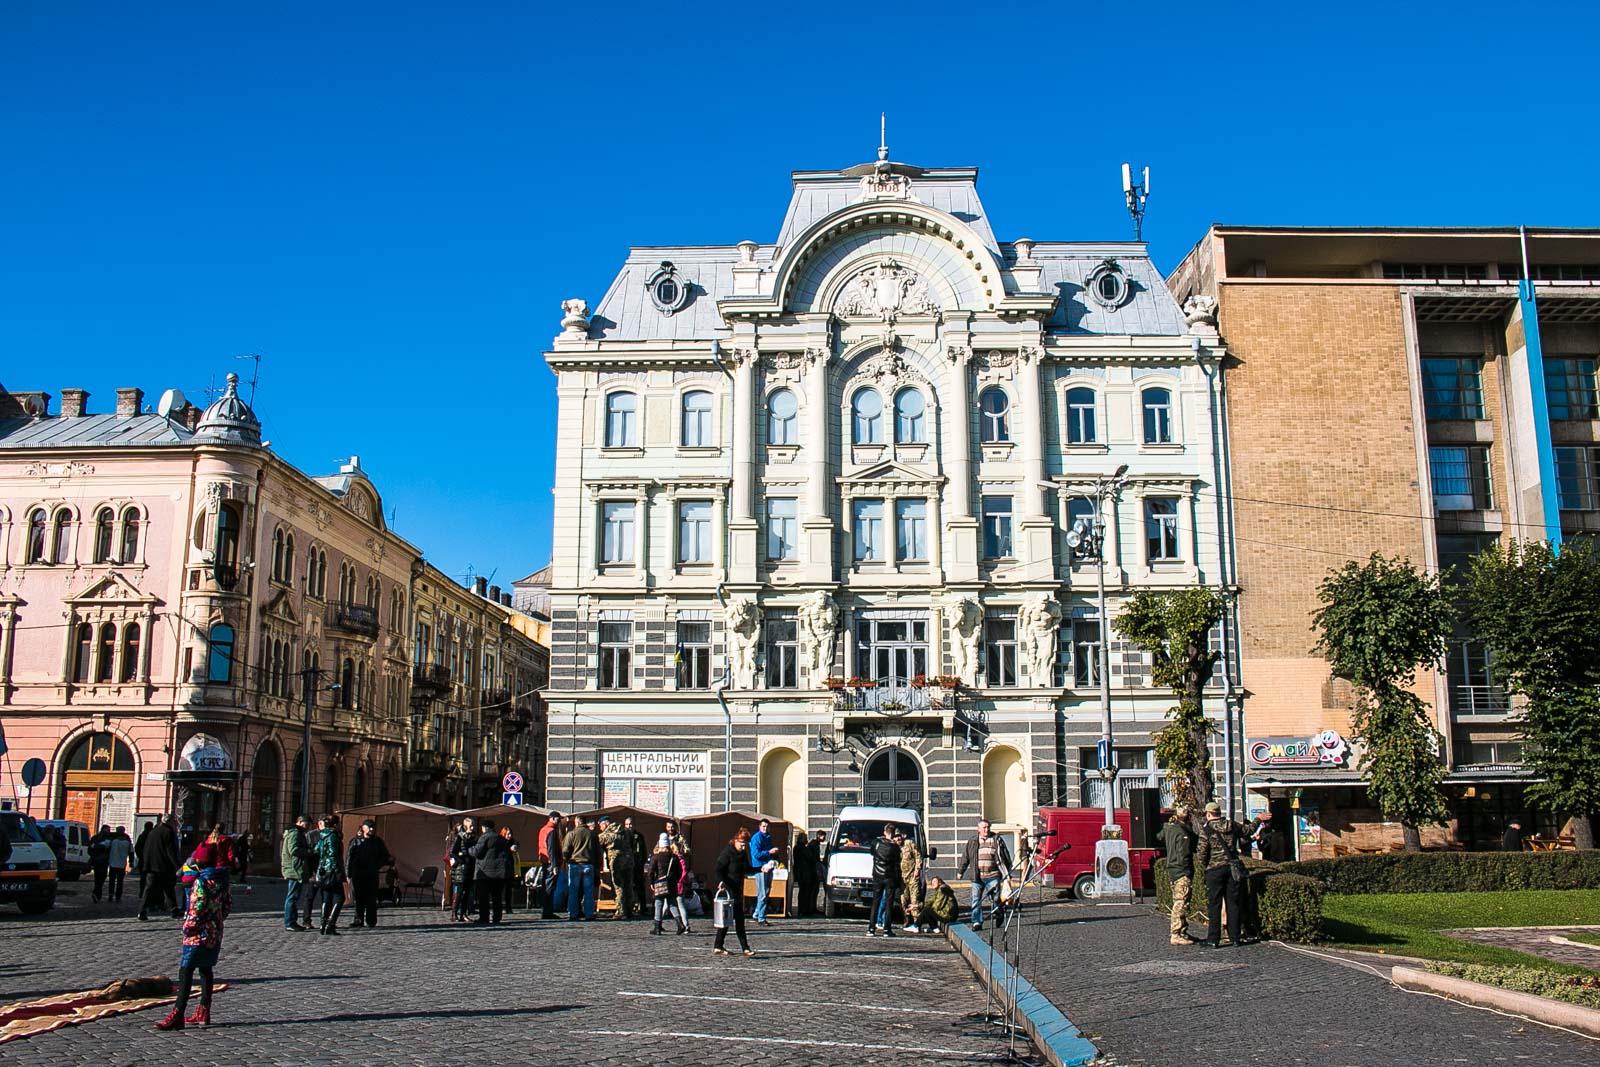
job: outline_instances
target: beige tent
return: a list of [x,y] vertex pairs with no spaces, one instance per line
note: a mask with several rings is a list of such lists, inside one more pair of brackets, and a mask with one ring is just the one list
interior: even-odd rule
[[782,850],[778,858],[785,866],[790,863],[789,843],[791,830],[789,822],[751,811],[733,810],[688,817],[679,820],[691,850],[691,868],[705,886],[715,886],[715,864],[722,850],[740,829],[747,829],[753,836],[762,818],[768,818],[771,824],[770,831],[775,845]]
[[495,804],[461,811],[456,816],[472,816],[476,819],[492,819],[496,827],[509,826],[513,837],[518,846],[519,871],[537,861],[537,839],[539,831],[547,824],[550,809],[529,805],[513,805]]
[[441,893],[446,882],[443,872],[447,838],[451,825],[460,815],[455,809],[424,802],[390,801],[340,812],[341,828],[347,843],[365,819],[374,819],[377,831],[396,861],[398,879],[402,884],[416,881],[422,868],[431,866],[441,869],[437,887]]

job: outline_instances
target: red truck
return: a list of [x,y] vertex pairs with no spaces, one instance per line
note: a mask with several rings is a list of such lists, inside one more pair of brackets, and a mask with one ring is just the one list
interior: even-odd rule
[[[1045,884],[1060,887],[1070,887],[1075,897],[1081,900],[1092,900],[1096,897],[1095,868],[1095,849],[1105,823],[1104,810],[1099,808],[1042,807],[1038,809],[1038,819],[1046,833],[1054,830],[1055,835],[1038,838],[1036,845],[1046,857],[1068,843],[1072,847],[1056,857],[1045,869]],[[1163,854],[1159,847],[1138,847],[1154,843],[1158,825],[1148,825],[1143,819],[1136,829],[1129,808],[1115,809],[1115,818],[1125,840],[1129,841],[1133,884],[1136,894],[1154,894],[1153,864]]]

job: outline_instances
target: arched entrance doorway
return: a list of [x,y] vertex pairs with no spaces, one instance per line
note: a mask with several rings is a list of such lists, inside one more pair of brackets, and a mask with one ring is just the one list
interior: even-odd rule
[[790,748],[775,748],[763,758],[760,769],[758,806],[761,813],[786,821],[797,827],[805,825],[806,785],[801,757]]
[[254,836],[257,855],[264,856],[270,853],[277,840],[281,767],[279,752],[275,743],[268,742],[258,745],[252,770],[252,816],[249,827]]
[[867,763],[864,774],[863,802],[869,806],[900,807],[923,811],[923,778],[921,764],[910,752],[897,748],[888,748],[874,755]]
[[62,818],[87,824],[93,834],[103,824],[127,827],[132,833],[134,812],[135,759],[131,748],[110,732],[101,732],[84,735],[69,748],[63,761],[59,803]]
[[996,826],[1027,828],[1032,815],[1022,757],[1017,750],[1007,747],[999,747],[990,750],[984,757],[983,770],[982,813],[984,818]]

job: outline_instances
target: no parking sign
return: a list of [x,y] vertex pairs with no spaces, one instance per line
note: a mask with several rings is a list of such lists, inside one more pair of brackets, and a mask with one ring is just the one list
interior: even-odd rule
[[522,791],[524,782],[520,773],[516,771],[509,771],[504,776],[502,780],[503,792],[510,793],[517,793]]

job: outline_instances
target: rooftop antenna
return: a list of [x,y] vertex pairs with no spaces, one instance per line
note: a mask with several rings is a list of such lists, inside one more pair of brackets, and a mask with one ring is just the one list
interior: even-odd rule
[[1136,241],[1142,241],[1142,224],[1146,209],[1146,203],[1149,193],[1150,175],[1149,166],[1144,166],[1140,183],[1134,183],[1130,164],[1125,162],[1122,166],[1122,182],[1127,208],[1134,224]]
[[880,145],[878,149],[878,159],[881,161],[888,161],[889,153],[886,142],[886,112],[880,112]]
[[263,354],[257,353],[238,354],[235,358],[253,361],[253,367],[251,375],[247,383],[251,388],[249,404],[254,407],[256,391],[259,379],[259,369]]

